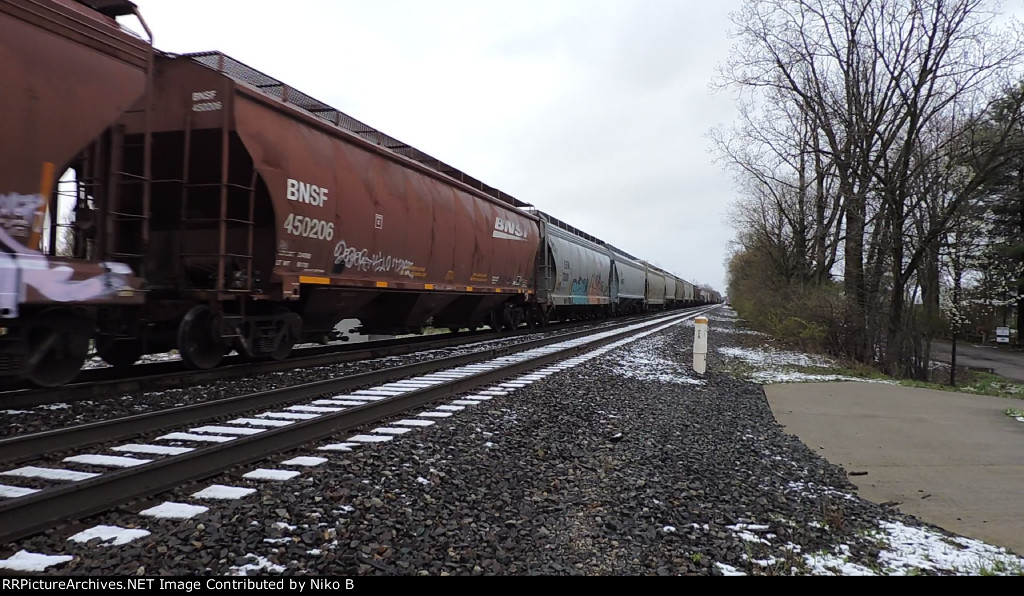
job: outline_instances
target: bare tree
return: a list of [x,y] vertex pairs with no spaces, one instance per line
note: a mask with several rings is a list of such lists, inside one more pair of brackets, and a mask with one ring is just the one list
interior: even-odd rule
[[[842,238],[845,353],[865,362],[880,362],[888,372],[908,374],[907,357],[920,352],[921,335],[913,333],[912,307],[922,296],[921,280],[928,286],[925,299],[934,303],[937,244],[964,203],[973,200],[1006,157],[998,148],[1008,137],[986,126],[985,151],[967,157],[978,145],[963,141],[975,135],[993,96],[1008,83],[1007,78],[1022,63],[1022,41],[1014,31],[997,29],[992,4],[983,0],[748,0],[734,18],[739,42],[729,63],[720,72],[721,83],[739,90],[746,109],[764,114],[784,112],[801,115],[807,126],[788,126],[793,135],[788,147],[799,147],[814,159],[815,183],[833,194],[838,206],[836,218],[812,218],[835,227],[817,232],[815,252],[820,253],[821,238]],[[951,166],[969,158],[975,160],[969,178],[953,185],[941,178],[962,175]],[[804,166],[787,163],[797,190],[809,187]],[[932,195],[938,188],[944,193],[940,201]],[[780,110],[778,103],[789,102],[789,110]]]

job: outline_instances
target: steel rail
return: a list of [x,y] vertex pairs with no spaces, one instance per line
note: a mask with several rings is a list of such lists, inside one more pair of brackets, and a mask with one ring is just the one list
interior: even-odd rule
[[259,374],[333,365],[372,359],[406,355],[422,351],[453,348],[476,343],[521,337],[544,331],[556,331],[580,326],[576,324],[559,324],[540,330],[525,329],[501,333],[490,331],[464,333],[439,339],[405,338],[350,345],[304,348],[283,361],[244,362],[240,357],[232,357],[223,365],[212,370],[200,371],[188,369],[181,361],[137,364],[124,371],[112,368],[84,369],[79,382],[50,389],[22,388],[0,392],[0,408],[28,408],[59,402],[63,403],[99,399],[131,392],[173,389],[197,384],[244,377]]
[[[530,341],[514,345],[487,349],[467,354],[310,383],[142,414],[48,431],[0,439],[0,463],[15,463],[37,458],[42,454],[71,450],[94,444],[126,438],[223,417],[240,415],[252,410],[290,404],[326,394],[350,391],[364,387],[383,384],[448,368],[455,368],[500,357],[508,354],[580,338],[595,333],[593,328]],[[607,331],[637,323],[633,321],[620,323],[603,329]]]

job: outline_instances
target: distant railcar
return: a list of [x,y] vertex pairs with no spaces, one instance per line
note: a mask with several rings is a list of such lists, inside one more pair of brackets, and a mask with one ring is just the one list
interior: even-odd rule
[[609,252],[612,262],[612,273],[610,277],[610,294],[615,314],[631,314],[643,312],[646,302],[646,271],[645,266],[632,257],[614,248],[610,248]]
[[686,282],[680,278],[677,278],[675,288],[675,306],[678,308],[682,308],[687,306],[686,291]]
[[665,307],[668,309],[673,309],[676,305],[676,299],[675,301],[677,277],[664,271],[666,284],[665,295]]
[[647,289],[646,293],[648,310],[661,310],[665,308],[666,300],[666,275],[657,268],[646,262],[647,272]]
[[683,294],[684,306],[688,307],[693,306],[697,303],[697,299],[695,291],[695,286],[691,283],[687,281],[683,281]]
[[540,321],[588,319],[611,315],[611,290],[609,282],[612,261],[607,249],[596,239],[548,215],[540,214],[542,219],[541,229],[542,233],[537,272],[537,305]]

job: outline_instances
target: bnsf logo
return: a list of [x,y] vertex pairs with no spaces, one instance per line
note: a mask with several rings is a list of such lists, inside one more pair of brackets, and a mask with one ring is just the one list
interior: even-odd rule
[[321,207],[325,206],[328,200],[328,189],[309,184],[292,179],[287,180],[287,197],[289,201],[301,202],[315,206]]
[[498,217],[496,220],[493,237],[503,239],[525,241],[528,236],[527,230],[517,223],[512,221]]

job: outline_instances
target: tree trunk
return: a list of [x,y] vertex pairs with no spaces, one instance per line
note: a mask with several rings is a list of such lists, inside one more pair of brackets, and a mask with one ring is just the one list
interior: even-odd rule
[[845,322],[847,337],[846,348],[850,356],[856,360],[869,364],[867,357],[867,349],[864,274],[864,263],[865,199],[855,195],[851,188],[847,188],[844,194],[846,198],[846,214],[847,234],[845,244]]

